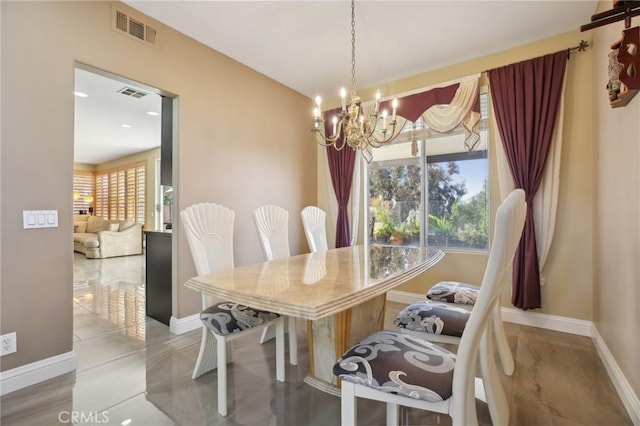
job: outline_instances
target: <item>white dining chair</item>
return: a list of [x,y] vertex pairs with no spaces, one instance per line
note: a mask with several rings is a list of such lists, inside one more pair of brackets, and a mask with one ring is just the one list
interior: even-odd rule
[[[411,304],[404,308],[395,318],[394,324],[400,328],[401,332],[411,334],[433,342],[458,344],[470,317],[470,312],[475,304],[481,287],[469,284],[444,281],[438,284],[428,291],[426,300]],[[492,321],[493,342],[499,355],[503,371],[507,375],[511,375],[515,369],[515,365],[505,333],[501,315],[501,306],[497,302],[493,310]],[[488,406],[495,424],[503,424],[505,413],[489,399]],[[520,203],[525,204],[525,196],[523,190],[515,190],[508,196],[516,199]],[[508,272],[502,277],[507,282],[511,282],[511,276]],[[495,360],[492,355],[489,361]]]
[[[288,233],[288,224],[289,212],[279,206],[271,205],[263,205],[253,212],[254,221],[264,255],[267,261],[290,257]],[[286,331],[289,335],[289,350],[290,364],[297,365],[297,330],[295,317],[288,317]],[[273,338],[273,333],[270,328],[266,328],[263,332],[259,343],[263,343]]]
[[[285,378],[284,318],[276,313],[260,310],[230,302],[220,302],[202,294],[203,309],[199,317],[203,323],[201,346],[192,377],[194,379],[213,369],[218,368],[218,413],[227,416],[227,360],[227,356],[230,349],[228,343],[250,332],[263,329],[271,325],[276,327],[276,380],[283,382]],[[234,212],[224,206],[212,203],[199,203],[186,208],[180,214],[198,276],[234,268],[233,242]],[[212,341],[209,333],[215,337]]]
[[361,397],[386,402],[386,421],[388,425],[397,425],[400,405],[446,414],[452,417],[452,425],[471,426],[478,424],[475,402],[475,381],[476,365],[478,361],[485,386],[487,401],[491,400],[500,413],[491,413],[494,424],[508,424],[508,404],[495,370],[495,363],[491,362],[493,339],[491,320],[504,278],[508,272],[522,232],[526,211],[524,197],[514,192],[499,207],[496,214],[494,237],[477,301],[464,328],[456,354],[423,338],[394,331],[381,331],[366,338],[348,350],[334,365],[334,374],[341,378],[341,421],[343,426],[353,426],[357,424],[356,411],[356,398]]
[[302,223],[310,251],[313,253],[327,250],[328,248],[326,233],[326,213],[321,209],[315,206],[306,206],[301,212]]

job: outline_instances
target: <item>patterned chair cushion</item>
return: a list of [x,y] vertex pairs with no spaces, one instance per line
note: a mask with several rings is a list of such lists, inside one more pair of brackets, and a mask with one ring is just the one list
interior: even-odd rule
[[245,330],[252,327],[262,325],[279,317],[279,314],[271,312],[259,310],[232,302],[222,302],[209,307],[201,312],[200,317],[205,326],[215,333],[221,335],[227,335]]
[[411,304],[402,310],[395,318],[394,323],[397,327],[415,331],[419,331],[432,334],[438,334],[456,337],[461,337],[463,331],[470,316],[470,311],[457,307],[452,304],[434,302],[426,300]]
[[453,376],[455,364],[455,354],[435,344],[416,337],[392,331],[380,331],[366,338],[348,350],[336,363],[332,372],[343,380],[359,384],[385,392],[433,402],[442,401],[451,397]]
[[480,290],[479,286],[464,283],[449,281],[444,281],[437,284],[429,290],[426,296],[431,300],[443,302],[459,304],[474,305],[477,299]]

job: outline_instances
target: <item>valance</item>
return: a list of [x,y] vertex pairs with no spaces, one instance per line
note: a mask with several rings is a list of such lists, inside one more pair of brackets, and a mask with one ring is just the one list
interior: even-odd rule
[[[476,74],[445,86],[432,88],[403,96],[398,97],[397,115],[399,116],[396,133],[401,132],[407,122],[415,123],[421,117],[429,128],[440,133],[446,133],[452,131],[462,123],[465,131],[465,146],[471,151],[479,141],[479,131],[480,111],[478,99],[480,74]],[[380,110],[391,108],[391,101],[380,102]],[[414,155],[418,152],[414,142]]]

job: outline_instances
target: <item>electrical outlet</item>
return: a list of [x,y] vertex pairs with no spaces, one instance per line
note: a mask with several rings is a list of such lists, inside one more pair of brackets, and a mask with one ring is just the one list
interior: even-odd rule
[[0,356],[2,356],[17,352],[17,337],[16,332],[13,332],[0,336]]

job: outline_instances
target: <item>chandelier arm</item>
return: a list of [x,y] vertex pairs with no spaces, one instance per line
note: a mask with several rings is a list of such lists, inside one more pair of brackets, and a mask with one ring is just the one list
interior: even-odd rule
[[318,133],[317,132],[316,137],[318,144],[324,147],[326,147],[333,146],[335,150],[339,151],[343,149],[346,144],[345,143],[339,144],[338,141],[326,137]]
[[369,144],[376,148],[378,148],[385,144],[389,143],[396,139],[400,134],[402,132],[395,132],[397,123],[393,122],[395,123],[391,123],[391,128],[386,130],[385,133],[382,133],[382,138],[377,137],[373,131],[365,137],[370,142],[374,142]]
[[342,143],[340,143],[343,125],[343,119],[342,117],[336,125],[336,133],[332,136],[326,136],[324,132],[324,119],[318,119],[319,127],[312,129],[312,132],[316,133],[316,138],[319,144],[325,147],[332,146],[338,151],[342,149],[346,144],[345,138],[342,139]]

